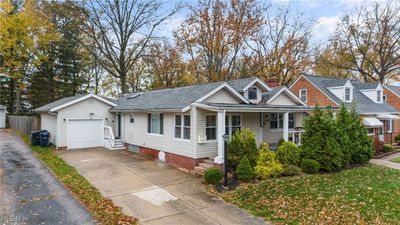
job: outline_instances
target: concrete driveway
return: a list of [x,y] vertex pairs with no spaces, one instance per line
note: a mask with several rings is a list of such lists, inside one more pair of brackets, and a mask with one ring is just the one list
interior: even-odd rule
[[125,151],[111,151],[100,148],[96,149],[61,151],[57,154],[69,164],[77,169],[79,173],[88,179],[104,196],[112,199],[115,204],[121,207],[124,213],[137,217],[141,224],[160,224],[164,225],[171,224],[180,224],[185,225],[194,224],[198,225],[203,224],[265,224],[265,221],[260,218],[254,217],[232,205],[228,204],[206,192],[202,183],[202,179],[179,170],[157,160],[133,153]]

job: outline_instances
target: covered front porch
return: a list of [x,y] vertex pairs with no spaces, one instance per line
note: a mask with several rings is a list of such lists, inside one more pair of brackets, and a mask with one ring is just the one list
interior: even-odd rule
[[[304,119],[313,108],[313,107],[294,105],[287,106],[255,105],[222,104],[208,103],[195,104],[200,122],[199,129],[202,130],[204,126],[204,133],[206,141],[198,143],[201,147],[197,150],[201,153],[203,145],[206,149],[210,149],[207,147],[213,139],[218,150],[214,153],[214,162],[220,164],[224,164],[224,140],[223,135],[228,134],[230,137],[234,132],[243,128],[247,128],[253,131],[256,135],[257,146],[263,143],[268,143],[271,149],[276,149],[281,138],[286,141],[290,141],[298,145],[301,143],[301,135],[304,131],[303,126]],[[203,117],[204,123],[201,122]]]

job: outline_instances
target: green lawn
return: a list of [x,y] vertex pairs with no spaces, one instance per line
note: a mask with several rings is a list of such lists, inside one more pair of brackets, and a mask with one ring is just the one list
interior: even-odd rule
[[400,157],[395,157],[397,158],[394,158],[390,160],[391,162],[400,163]]
[[250,211],[254,214],[263,217],[267,220],[280,224],[398,224],[400,220],[400,170],[396,170],[372,165],[343,171],[338,173],[317,175],[305,175],[294,177],[277,178],[268,180],[255,184],[242,185],[235,190],[224,194],[224,199]]
[[120,208],[114,205],[110,199],[104,198],[98,190],[94,187],[72,167],[56,155],[53,150],[49,147],[32,146],[29,137],[23,136],[24,141],[28,144],[36,156],[47,165],[47,166],[70,191],[75,195],[76,199],[86,206],[86,207],[97,220],[101,224],[137,224],[137,219],[133,217],[123,214]]

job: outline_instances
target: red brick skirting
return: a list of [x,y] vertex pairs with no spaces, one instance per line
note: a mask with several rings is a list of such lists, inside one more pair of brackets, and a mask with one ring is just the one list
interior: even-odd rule
[[[165,158],[166,162],[175,166],[189,170],[193,170],[195,166],[203,160],[204,159],[196,159],[184,156],[171,153],[167,152],[163,152],[165,153]],[[143,147],[139,147],[139,153],[144,155],[148,155],[154,157],[154,158],[158,158],[159,150]]]
[[59,146],[61,147],[57,147],[57,150],[67,150],[67,146]]

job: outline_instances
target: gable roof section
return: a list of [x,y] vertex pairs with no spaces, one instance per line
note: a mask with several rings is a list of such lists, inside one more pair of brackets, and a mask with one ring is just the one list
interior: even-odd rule
[[390,91],[394,94],[398,96],[399,98],[400,96],[400,87],[398,86],[388,85],[384,85],[382,86]]
[[204,100],[220,90],[224,88],[230,92],[236,97],[246,103],[250,102],[237,92],[231,85],[226,82],[216,82],[214,83],[202,84],[168,89],[164,89],[144,92],[142,93],[138,93],[120,98],[118,105],[112,111],[140,111],[163,110],[172,110],[185,111],[190,104],[194,102],[199,102]]
[[45,105],[35,109],[33,111],[38,113],[43,112],[54,112],[59,110],[63,108],[74,104],[93,97],[94,98],[96,99],[112,106],[116,106],[116,104],[109,99],[104,98],[96,95],[94,94],[88,94],[86,95],[80,95],[68,97],[63,98]]
[[[376,103],[371,100],[366,96],[359,90],[372,89],[376,88],[380,84],[374,83],[365,83],[361,81],[357,80],[350,80],[354,88],[353,95],[353,102],[355,103],[358,113],[363,114],[393,113],[397,114],[398,113],[396,109],[387,103]],[[305,78],[320,90],[327,96],[332,100],[339,105],[343,102],[340,99],[330,92],[328,88],[333,87],[344,86],[349,79],[341,78],[334,78],[303,74],[302,76]],[[345,103],[346,107],[351,108],[353,103]]]
[[228,83],[239,92],[247,90],[249,88],[256,83],[259,84],[260,87],[264,88],[265,91],[269,91],[272,89],[260,79],[256,77],[251,77],[253,78],[248,78],[235,80],[227,81],[227,83]]
[[269,92],[264,94],[262,103],[264,104],[268,104],[272,102],[275,98],[279,96],[280,94],[285,93],[289,96],[288,97],[292,99],[292,100],[300,105],[306,106],[307,104],[305,103],[288,89],[287,87],[283,86],[279,86],[274,88]]

